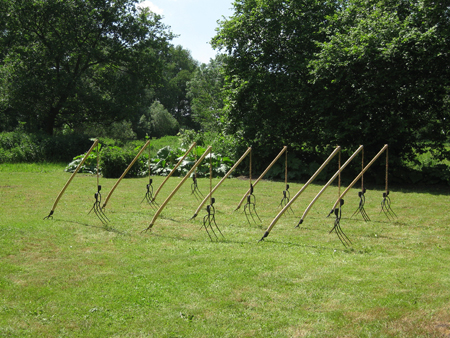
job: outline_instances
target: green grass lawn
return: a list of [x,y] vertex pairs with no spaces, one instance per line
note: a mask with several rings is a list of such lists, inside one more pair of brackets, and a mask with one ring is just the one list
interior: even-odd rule
[[[399,217],[392,223],[379,211],[383,189],[367,186],[366,210],[372,221],[366,223],[359,217],[350,218],[358,205],[357,187],[345,197],[341,226],[354,245],[346,249],[334,233],[329,234],[334,218],[325,218],[337,197],[337,187],[330,187],[312,209],[301,228],[294,228],[308,204],[321,188],[319,184],[309,186],[293,205],[293,213],[282,217],[265,241],[258,242],[278,212],[284,186],[283,182],[262,181],[255,187],[256,209],[262,220],[262,224],[248,223],[242,209],[233,211],[250,184],[246,179],[227,179],[215,194],[216,220],[225,238],[212,243],[202,226],[204,209],[195,220],[189,221],[200,202],[191,193],[191,179],[179,190],[156,221],[151,231],[144,232],[156,211],[143,200],[149,178],[122,180],[105,209],[110,222],[106,227],[90,212],[96,190],[96,176],[78,174],[61,199],[51,220],[45,220],[56,197],[70,176],[61,165],[1,165],[0,172],[0,337],[450,337],[450,203],[447,189],[391,189],[392,208]],[[156,200],[161,204],[182,178],[170,178]],[[104,199],[117,180],[99,178]],[[199,187],[204,195],[209,191],[209,179],[199,179]],[[303,185],[290,183],[292,197]],[[164,177],[153,177],[155,191]]]

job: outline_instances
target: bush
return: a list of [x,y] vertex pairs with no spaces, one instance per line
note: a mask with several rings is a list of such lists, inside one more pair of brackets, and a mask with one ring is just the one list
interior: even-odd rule
[[92,141],[84,135],[68,135],[50,136],[38,133],[34,134],[29,134],[22,131],[16,131],[14,132],[0,133],[0,163],[37,162],[66,162],[71,160],[75,155],[86,151],[92,145]]
[[[101,154],[101,159],[100,164],[101,170],[103,177],[108,178],[119,178],[132,161],[133,161],[140,149],[141,148],[130,150],[132,149],[123,149],[115,146],[113,147],[108,147],[103,150]],[[140,157],[126,175],[126,177],[139,177],[141,173],[145,170],[145,164],[149,158],[144,153]]]

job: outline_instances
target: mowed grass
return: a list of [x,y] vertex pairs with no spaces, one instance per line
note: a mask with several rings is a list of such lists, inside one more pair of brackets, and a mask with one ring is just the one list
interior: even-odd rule
[[[264,242],[259,242],[267,227],[278,212],[284,186],[283,182],[262,181],[255,187],[256,209],[262,220],[262,224],[248,223],[242,209],[233,211],[249,186],[248,179],[228,178],[215,193],[216,221],[225,238],[211,242],[201,223],[206,213],[204,207],[195,220],[190,220],[200,202],[191,193],[190,178],[179,190],[156,221],[151,231],[145,232],[156,210],[143,201],[148,178],[122,180],[105,209],[110,222],[106,227],[93,213],[89,214],[96,190],[96,176],[77,174],[57,206],[53,219],[45,220],[57,196],[69,177],[61,165],[0,165],[0,337],[450,337],[450,203],[447,188],[413,189],[391,188],[392,207],[399,218],[391,222],[380,211],[383,188],[367,186],[366,209],[372,222],[364,222],[360,216],[351,217],[359,202],[356,186],[346,195],[341,226],[353,244],[351,248],[345,248],[334,233],[329,233],[335,220],[326,217],[337,197],[338,188],[334,186],[327,189],[299,228],[295,228],[306,207],[321,188],[320,184],[309,186],[293,205],[293,212],[282,217]],[[156,200],[161,204],[182,178],[170,178]],[[104,199],[117,180],[99,178]],[[198,185],[204,195],[209,191],[209,179],[198,179]],[[301,188],[303,184],[290,183],[291,197]],[[153,177],[155,191],[164,177]]]

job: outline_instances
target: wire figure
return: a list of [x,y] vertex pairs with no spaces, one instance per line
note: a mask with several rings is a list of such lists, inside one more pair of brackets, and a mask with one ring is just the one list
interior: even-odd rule
[[381,209],[380,213],[383,212],[390,221],[394,220],[394,218],[398,218],[394,211],[392,210],[391,205],[391,201],[389,196],[388,181],[388,147],[386,150],[386,166],[385,187],[385,192],[383,192],[383,198],[381,204]]
[[[365,202],[365,195],[366,189],[364,186],[363,174],[361,177],[361,190],[358,194],[360,201],[358,207],[355,211],[351,217],[351,218],[355,215],[359,213],[360,213],[363,218],[366,222],[370,221],[370,219],[364,208]],[[364,150],[362,150],[362,171],[364,168]]]
[[341,196],[341,191],[340,193],[341,187],[341,152],[339,152],[338,169],[339,169],[338,184],[338,199],[339,197],[338,207],[334,209],[335,219],[333,228],[328,232],[331,233],[334,231],[337,235],[342,244],[346,247],[351,245],[352,244],[348,237],[346,236],[341,227],[340,222],[342,215],[342,207],[344,203],[344,200],[340,198]]

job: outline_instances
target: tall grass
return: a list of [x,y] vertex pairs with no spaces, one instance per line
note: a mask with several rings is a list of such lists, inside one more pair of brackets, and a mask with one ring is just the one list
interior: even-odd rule
[[[441,189],[421,189],[391,188],[392,206],[399,218],[390,223],[380,211],[382,188],[367,186],[366,209],[372,221],[365,223],[357,216],[350,218],[359,201],[356,188],[346,196],[343,208],[342,228],[354,245],[346,249],[330,231],[334,219],[325,217],[337,197],[337,187],[330,187],[312,209],[301,228],[295,228],[302,213],[321,186],[311,184],[294,204],[293,211],[281,218],[265,241],[258,242],[273,218],[278,212],[284,186],[282,182],[261,181],[255,188],[256,209],[263,223],[248,223],[242,209],[233,211],[249,186],[248,180],[227,179],[215,194],[216,220],[225,238],[211,242],[202,225],[205,209],[194,220],[189,221],[199,203],[191,193],[190,180],[183,185],[164,210],[151,231],[144,232],[156,211],[143,200],[149,178],[123,180],[112,196],[105,211],[112,222],[105,226],[90,211],[96,190],[96,176],[78,173],[61,199],[51,220],[43,220],[50,210],[57,195],[70,175],[58,165],[17,169],[0,164],[0,336],[5,337],[444,337],[450,334],[450,224],[448,191]],[[161,204],[182,178],[170,178],[156,200]],[[105,197],[117,180],[99,178]],[[208,193],[210,181],[202,178],[197,182],[203,194]],[[302,184],[292,183],[290,189],[292,194],[301,189]],[[153,176],[153,185],[156,189],[164,178]]]

